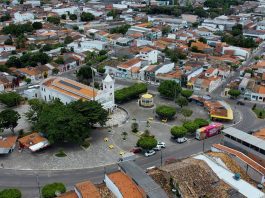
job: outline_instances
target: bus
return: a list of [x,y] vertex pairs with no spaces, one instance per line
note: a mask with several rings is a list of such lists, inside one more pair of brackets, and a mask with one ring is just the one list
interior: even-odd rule
[[196,139],[201,140],[205,139],[209,137],[211,137],[220,133],[224,126],[223,125],[223,124],[215,122],[212,123],[207,126],[200,128],[196,130]]

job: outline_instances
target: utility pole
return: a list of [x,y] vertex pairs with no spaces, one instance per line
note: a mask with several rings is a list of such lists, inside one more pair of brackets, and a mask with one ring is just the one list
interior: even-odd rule
[[36,174],[36,179],[39,193],[39,197],[41,198],[42,196],[41,195],[41,191],[40,187],[39,178],[38,174]]
[[203,140],[203,154],[205,150],[205,137]]
[[160,151],[161,155],[160,156],[161,168],[163,164],[163,162],[162,150],[162,148]]

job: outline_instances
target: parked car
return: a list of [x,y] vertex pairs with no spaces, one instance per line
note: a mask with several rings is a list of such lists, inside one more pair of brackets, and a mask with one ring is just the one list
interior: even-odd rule
[[160,141],[158,141],[157,145],[161,147],[161,148],[165,148],[166,146],[166,144],[164,142]]
[[158,151],[162,150],[161,149],[161,147],[162,146],[158,145],[157,146],[153,148],[153,150]]
[[188,139],[185,137],[181,137],[183,138],[178,138],[175,140],[179,143],[183,143],[187,141]]
[[141,153],[142,151],[143,150],[139,147],[135,147],[133,148],[129,151],[136,154],[137,153]]
[[245,105],[245,103],[241,101],[239,101],[238,100],[237,105]]
[[147,157],[154,155],[156,152],[153,150],[149,150],[147,151],[146,151],[144,155]]

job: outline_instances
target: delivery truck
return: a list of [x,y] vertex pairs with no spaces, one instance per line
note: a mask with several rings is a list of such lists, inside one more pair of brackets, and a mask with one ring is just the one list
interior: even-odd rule
[[222,125],[224,124],[213,122],[215,123],[212,123],[207,126],[200,128],[196,130],[196,139],[201,140],[211,137],[220,133],[224,126]]

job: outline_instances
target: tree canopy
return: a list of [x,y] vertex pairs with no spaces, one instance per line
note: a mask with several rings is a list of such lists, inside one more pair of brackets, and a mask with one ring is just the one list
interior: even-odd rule
[[60,23],[60,17],[54,16],[49,16],[51,17],[47,17],[47,21],[56,25],[59,25]]
[[188,131],[185,127],[181,126],[175,126],[171,128],[170,133],[171,131],[172,136],[174,136],[174,138],[180,138],[184,137],[187,133]]
[[182,108],[183,106],[187,106],[188,105],[188,101],[185,97],[181,96],[180,96],[176,99],[176,103]]
[[188,130],[189,133],[193,133],[199,128],[198,124],[192,121],[188,121],[184,123],[183,126],[184,127]]
[[38,30],[38,29],[42,29],[42,27],[43,27],[41,22],[34,22],[32,25],[33,29]]
[[192,96],[193,92],[192,90],[188,90],[182,89],[181,91],[181,95],[186,98],[188,98]]
[[163,119],[171,119],[175,116],[176,112],[176,109],[173,107],[164,105],[160,105],[162,106],[158,106],[156,109],[156,112],[159,117]]
[[91,21],[95,19],[95,16],[94,15],[90,13],[82,12],[80,16],[81,20],[81,21],[88,22],[86,21]]
[[110,29],[110,33],[112,34],[117,33],[124,34],[122,35],[126,34],[126,33],[131,26],[128,24],[124,24],[126,25],[123,25],[113,28]]
[[162,82],[161,82],[158,88],[158,92],[163,96],[167,98],[174,99],[175,99],[175,95],[177,97],[181,91],[181,89],[180,85],[175,82],[175,81],[170,80],[166,80]]
[[0,128],[3,129],[11,129],[11,130],[14,134],[14,128],[18,125],[18,121],[20,118],[20,114],[18,112],[11,109],[7,109],[0,112]]
[[1,102],[7,106],[8,107],[13,107],[19,105],[20,103],[23,99],[20,94],[19,94],[15,92],[2,92],[4,93],[0,93],[0,102]]
[[27,23],[23,24],[11,24],[7,26],[4,26],[2,30],[3,33],[6,34],[11,34],[15,36],[17,36],[21,35],[25,33],[32,32],[33,30],[32,24],[30,23]]
[[33,123],[35,129],[45,134],[51,144],[55,143],[70,142],[81,144],[89,135],[90,129],[96,124],[104,125],[108,118],[108,112],[102,108],[101,104],[95,101],[85,101],[79,100],[65,105],[58,100],[55,100],[49,103],[44,103],[37,100],[32,100],[29,102],[30,106],[30,110],[26,114],[27,119]]
[[240,90],[232,89],[228,91],[228,93],[231,97],[236,98],[241,94]]
[[32,53],[28,52],[29,53],[24,53],[20,58],[13,56],[12,56],[7,60],[6,65],[8,67],[13,67],[22,68],[28,66],[37,66],[37,63],[46,64],[50,61],[50,58],[46,53],[42,52],[36,52]]
[[150,136],[143,136],[145,137],[140,137],[138,141],[137,142],[137,146],[140,147],[145,150],[149,150],[152,149],[157,146],[157,141],[154,137]]
[[144,83],[136,83],[131,86],[120,89],[115,91],[115,100],[117,103],[121,103],[137,98],[139,98],[139,95],[143,93],[147,92],[147,85]]
[[199,128],[209,125],[209,122],[206,120],[201,118],[197,118],[194,120],[194,124],[195,122],[197,124]]

